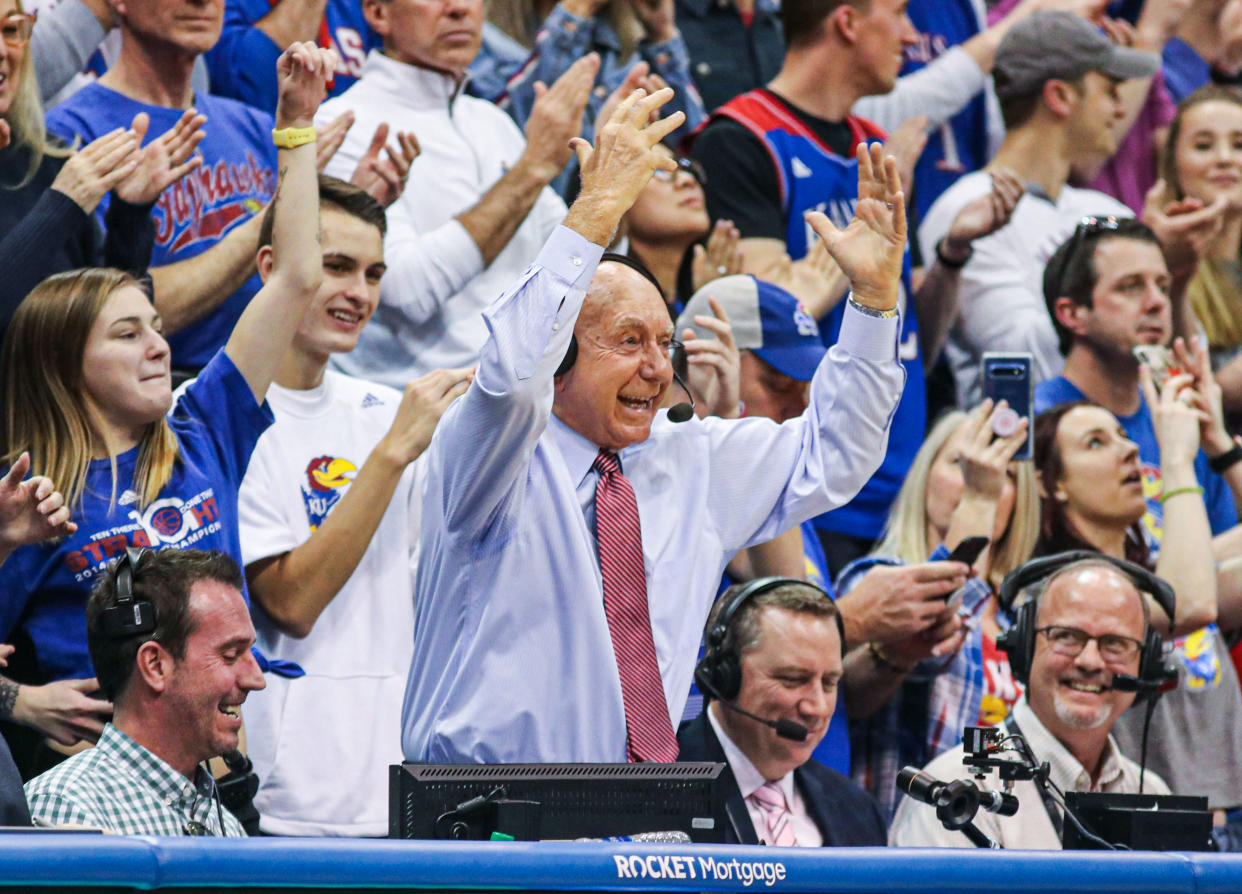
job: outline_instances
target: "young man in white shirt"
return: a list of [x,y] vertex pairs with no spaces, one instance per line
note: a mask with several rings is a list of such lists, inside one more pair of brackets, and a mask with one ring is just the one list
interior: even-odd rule
[[[369,195],[332,177],[321,177],[323,282],[279,368],[268,397],[277,421],[258,442],[241,490],[240,508],[243,548],[259,640],[269,651],[299,663],[307,676],[273,681],[268,696],[247,706],[249,753],[262,782],[255,802],[262,814],[261,829],[272,834],[383,836],[387,830],[387,765],[400,759],[400,710],[413,642],[415,568],[419,512],[416,460],[425,449],[441,413],[467,387],[472,370],[437,370],[410,384],[403,393],[326,369],[331,354],[349,352],[378,304],[383,261],[384,212]],[[261,274],[271,267],[270,231],[264,226],[258,263]]]

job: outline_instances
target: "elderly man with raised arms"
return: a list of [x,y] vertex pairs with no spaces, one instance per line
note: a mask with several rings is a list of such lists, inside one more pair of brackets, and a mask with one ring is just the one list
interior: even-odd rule
[[666,89],[625,99],[591,145],[575,140],[583,181],[579,197],[530,269],[484,313],[489,333],[472,386],[444,415],[430,448],[418,577],[415,645],[403,716],[405,758],[428,763],[671,760],[678,756],[674,727],[686,699],[701,630],[726,561],[741,547],[764,541],[851,498],[880,462],[905,375],[897,359],[897,295],[906,235],[904,201],[895,162],[877,147],[860,152],[859,210],[848,228],[839,231],[820,214],[808,217],[854,285],[840,341],[826,356],[813,379],[807,412],[780,425],[767,419],[673,421],[680,413],[658,410],[672,381],[673,327],[656,286],[633,262],[604,255],[618,222],[656,168],[672,169],[674,160],[652,148],[681,123],[681,113],[651,121],[673,92]]

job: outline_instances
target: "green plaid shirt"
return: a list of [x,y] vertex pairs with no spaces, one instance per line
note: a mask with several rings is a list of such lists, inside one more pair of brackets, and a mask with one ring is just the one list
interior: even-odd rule
[[233,814],[218,806],[214,780],[201,766],[197,768],[193,782],[109,723],[95,746],[72,757],[26,784],[25,791],[33,820],[40,825],[80,825],[126,835],[186,836],[186,824],[193,821],[201,825],[209,836],[245,837],[245,833]]

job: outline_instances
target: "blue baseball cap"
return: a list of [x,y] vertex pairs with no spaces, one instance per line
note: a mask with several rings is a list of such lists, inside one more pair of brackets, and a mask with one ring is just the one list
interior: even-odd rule
[[778,286],[749,275],[732,275],[713,280],[694,294],[687,303],[676,324],[678,333],[688,328],[694,330],[699,338],[715,338],[714,334],[693,324],[695,315],[713,317],[708,298],[715,298],[730,319],[736,346],[752,351],[776,370],[799,381],[810,381],[827,350],[821,340],[818,326],[814,318],[792,294]]

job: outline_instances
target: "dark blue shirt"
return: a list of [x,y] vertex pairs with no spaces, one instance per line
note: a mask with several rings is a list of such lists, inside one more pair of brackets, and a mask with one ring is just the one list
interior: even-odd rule
[[[1140,394],[1140,409],[1132,415],[1117,417],[1128,437],[1138,445],[1143,483],[1148,509],[1143,519],[1143,527],[1153,554],[1158,551],[1163,532],[1163,512],[1160,500],[1163,489],[1161,477],[1159,448],[1155,435],[1152,417],[1144,398]],[[1204,500],[1212,533],[1219,534],[1233,527],[1238,520],[1232,493],[1224,480],[1210,469],[1207,456],[1200,449],[1194,464],[1196,476],[1204,491]],[[1059,377],[1037,384],[1035,391],[1035,413],[1065,402],[1087,400],[1084,394],[1066,378]]]
[[79,529],[70,538],[18,548],[0,568],[0,642],[8,641],[16,628],[24,629],[34,643],[40,676],[46,680],[93,677],[94,671],[86,645],[85,604],[98,575],[128,547],[220,550],[242,563],[237,520],[238,489],[258,437],[274,421],[269,409],[256,403],[250,386],[222,350],[185,392],[168,418],[181,453],[170,479],[153,502],[140,510],[133,488],[138,446],[116,457],[117,475],[115,496],[109,459],[91,461],[80,505],[72,512]]
[[[229,99],[200,93],[193,98],[196,109],[208,118],[203,129],[206,135],[198,149],[205,162],[162,193],[153,210],[157,233],[150,266],[157,267],[193,258],[220,242],[231,230],[261,210],[273,196],[276,180],[276,150],[270,134],[275,122],[271,115]],[[84,144],[117,128],[128,128],[135,115],[145,111],[151,118],[145,143],[161,135],[181,118],[182,110],[140,103],[97,83],[84,88],[47,114],[48,129],[69,143],[79,136]],[[247,304],[262,284],[257,272],[206,316],[169,337],[174,366],[197,369],[206,365],[227,340]],[[96,213],[101,226],[106,226],[104,215],[109,202],[105,196]]]

